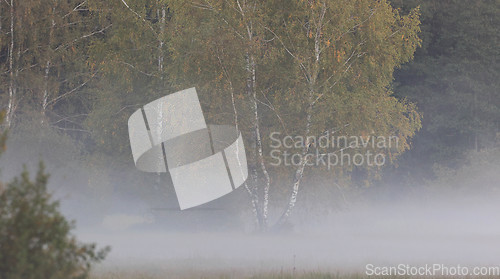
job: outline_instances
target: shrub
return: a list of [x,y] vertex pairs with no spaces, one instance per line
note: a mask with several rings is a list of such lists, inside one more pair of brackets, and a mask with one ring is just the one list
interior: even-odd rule
[[35,181],[31,181],[26,170],[12,182],[7,184],[6,188],[0,195],[0,278],[12,279],[17,278],[27,279],[32,278],[62,279],[73,278],[86,278],[92,264],[103,260],[109,249],[108,247],[96,252],[95,244],[79,244],[74,237],[69,234],[74,226],[74,222],[68,222],[62,214],[58,211],[59,203],[51,201],[50,196],[47,192],[46,187],[48,176],[44,172],[43,164],[40,164],[40,169],[37,174]]
[[[87,278],[92,264],[103,260],[109,251],[109,247],[97,251],[95,244],[84,244],[78,243],[76,238],[69,233],[74,227],[74,223],[67,220],[59,211],[59,202],[51,200],[51,196],[47,191],[47,184],[48,176],[44,171],[44,167],[41,162],[35,180],[31,181],[28,173],[25,168],[20,177],[16,178],[4,187],[0,182],[0,278],[5,279],[60,279]],[[5,143],[5,131],[0,136],[0,154]],[[0,114],[0,125],[2,118],[2,114]]]

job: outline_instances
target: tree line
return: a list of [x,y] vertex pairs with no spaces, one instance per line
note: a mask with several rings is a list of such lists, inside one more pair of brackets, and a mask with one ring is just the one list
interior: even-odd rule
[[[320,175],[328,178],[332,187],[349,187],[358,175],[362,185],[366,186],[397,170],[373,166],[338,166],[332,170],[322,167],[310,168],[305,158],[317,148],[307,141],[292,151],[304,158],[292,166],[273,166],[269,164],[270,134],[274,132],[306,138],[330,133],[341,136],[398,136],[398,147],[381,149],[391,165],[399,161],[399,171],[418,163],[422,172],[431,175],[426,166],[456,160],[469,148],[479,149],[491,145],[499,128],[498,68],[497,23],[498,6],[495,1],[441,1],[307,0],[237,1],[217,0],[188,1],[166,0],[52,0],[48,1],[11,0],[0,2],[0,56],[2,109],[6,110],[6,126],[14,131],[26,121],[86,146],[83,155],[99,170],[104,166],[133,171],[126,122],[131,113],[151,100],[181,89],[196,87],[206,116],[210,122],[236,125],[244,135],[250,174],[244,188],[249,198],[249,206],[259,228],[268,229],[271,209],[278,210],[272,222],[282,226],[288,221],[306,181]],[[271,207],[272,195],[280,198]],[[339,152],[335,149],[325,149],[320,152]]]

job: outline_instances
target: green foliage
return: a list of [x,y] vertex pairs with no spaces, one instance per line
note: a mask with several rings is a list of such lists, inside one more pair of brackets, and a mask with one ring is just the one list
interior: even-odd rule
[[112,1],[88,1],[88,8],[97,15],[98,22],[103,26],[112,26],[103,37],[93,41],[89,48],[88,64],[93,68],[99,69],[100,74],[89,89],[89,96],[93,101],[84,125],[91,133],[91,138],[96,144],[96,152],[123,158],[123,162],[129,162],[130,156],[130,149],[128,141],[127,120],[131,113],[146,103],[171,92],[168,78],[165,70],[169,60],[166,32],[169,27],[171,13],[166,1],[148,0],[129,0],[124,2],[116,0]]
[[20,177],[7,184],[6,188],[0,195],[0,277],[5,279],[30,278],[86,278],[92,264],[103,260],[109,249],[96,250],[95,244],[80,244],[70,235],[70,231],[73,227],[73,223],[67,221],[58,209],[58,202],[53,202],[47,192],[46,186],[48,177],[44,172],[42,163],[34,181],[30,180],[28,172],[25,170]]
[[[38,172],[33,182],[25,168],[20,177],[16,178],[5,186],[0,181],[0,279],[19,279],[42,278],[53,279],[88,278],[91,265],[102,261],[109,251],[109,247],[97,250],[95,244],[81,244],[69,233],[74,227],[74,222],[70,222],[59,212],[59,202],[51,200],[51,196],[47,190],[48,175],[44,171],[44,164],[40,163]],[[7,138],[6,130],[0,134],[0,154],[4,151]],[[3,121],[4,112],[0,112],[0,125]]]
[[[399,150],[385,150],[391,159],[409,149],[411,139],[421,126],[421,118],[414,104],[406,100],[396,98],[391,89],[394,69],[412,59],[415,49],[420,45],[419,32],[419,9],[414,9],[404,15],[391,7],[387,1],[333,1],[257,1],[248,7],[225,1],[212,1],[205,5],[196,6],[183,1],[173,1],[172,33],[170,74],[175,84],[186,86],[195,84],[201,91],[200,97],[207,110],[208,117],[216,121],[235,121],[237,112],[238,125],[245,135],[249,155],[255,149],[254,126],[252,104],[254,98],[249,92],[251,57],[255,64],[256,96],[265,156],[269,154],[269,133],[277,131],[290,135],[317,136],[327,130],[338,128],[348,124],[338,135],[357,136],[398,136],[400,140]],[[311,127],[306,131],[308,114],[312,114]],[[233,112],[230,94],[234,94],[236,107]],[[256,168],[255,158],[249,156],[251,167]],[[291,169],[286,177],[293,178],[295,170]],[[284,181],[280,178],[274,181]]]
[[[394,69],[411,60],[416,47],[420,45],[420,40],[417,35],[419,31],[419,10],[415,9],[405,16],[401,15],[385,1],[325,1],[324,15],[321,1],[296,1],[296,7],[286,7],[282,12],[286,28],[279,29],[284,46],[296,57],[292,65],[295,70],[286,73],[293,76],[291,88],[274,94],[274,103],[281,114],[293,119],[287,129],[293,134],[303,134],[308,106],[315,99],[312,115],[312,135],[317,135],[329,129],[349,125],[338,132],[342,135],[369,136],[367,135],[384,136],[397,135],[400,139],[400,144],[397,154],[409,149],[409,140],[421,126],[420,117],[414,104],[394,97],[391,88]],[[322,15],[328,20],[323,24],[315,23]]]
[[[74,226],[74,222],[69,222],[59,211],[59,203],[52,201],[47,191],[47,185],[48,175],[44,173],[44,165],[40,163],[39,170],[34,181],[31,181],[26,168],[22,173],[20,177],[7,184],[5,188],[0,182],[0,278],[4,279],[45,278],[57,279],[76,278],[87,278],[92,264],[103,260],[109,251],[108,247],[97,251],[95,244],[80,244],[69,232]],[[6,130],[0,135],[0,153],[4,151],[6,139]],[[3,111],[0,115],[0,124],[3,122]]]
[[[137,184],[152,185],[151,181],[135,172],[128,141],[127,120],[131,113],[150,101],[176,90],[196,86],[208,123],[237,124],[244,135],[251,173],[258,177],[253,183],[260,185],[266,179],[261,168],[257,149],[261,139],[265,164],[269,162],[270,133],[275,131],[294,136],[316,136],[334,128],[339,136],[399,136],[399,148],[383,151],[390,161],[403,154],[400,168],[420,176],[420,169],[430,170],[434,163],[453,162],[446,167],[455,167],[467,149],[491,147],[495,135],[499,130],[500,109],[498,83],[498,6],[495,1],[367,0],[344,0],[200,1],[164,0],[57,1],[13,0],[0,2],[0,25],[7,31],[0,34],[0,47],[4,50],[0,63],[1,103],[13,103],[12,135],[23,135],[25,121],[40,127],[40,138],[69,145],[79,141],[89,152],[74,151],[87,163],[92,177],[88,184],[98,192],[109,192],[120,183],[112,173],[119,172],[134,188]],[[268,167],[274,192],[288,194],[296,172],[295,168]],[[349,184],[350,175],[357,170],[349,165],[326,171],[320,168],[308,168],[306,178],[321,174],[341,184]],[[367,174],[362,185],[380,176],[381,168],[363,166],[360,171]],[[59,148],[51,151],[59,166],[70,154]],[[45,150],[51,149],[24,139],[18,142]]]
[[[405,9],[420,5],[422,10],[422,30],[423,46],[415,53],[415,60],[396,73],[397,85],[395,91],[400,95],[417,104],[424,116],[423,129],[415,138],[414,150],[410,151],[402,165],[408,167],[417,179],[424,177],[429,178],[432,173],[431,166],[436,163],[452,168],[459,168],[469,150],[478,150],[484,148],[491,148],[494,143],[496,134],[500,128],[500,72],[498,60],[500,53],[498,46],[500,30],[498,1],[477,0],[473,1],[443,1],[420,0],[416,1],[395,1],[400,8]],[[416,164],[426,171],[414,172]]]
[[58,1],[50,0],[46,1],[14,0],[12,7],[8,1],[0,2],[0,23],[3,30],[10,30],[0,34],[0,46],[4,50],[0,64],[1,73],[0,80],[4,85],[5,91],[13,94],[7,94],[2,101],[12,101],[13,121],[8,125],[15,124],[15,119],[27,112],[36,112],[41,114],[42,120],[50,121],[52,125],[63,126],[67,129],[82,128],[76,122],[63,116],[69,114],[73,115],[84,113],[84,108],[88,106],[88,99],[81,94],[90,81],[95,77],[96,71],[87,65],[87,53],[91,40],[102,34],[105,27],[99,26],[85,4],[78,0]]
[[[434,164],[433,169],[436,174],[436,180],[431,182],[446,190],[451,190],[468,193],[480,192],[493,193],[498,192],[498,182],[499,178],[498,171],[500,168],[500,145],[495,147],[484,149],[478,152],[474,151],[467,152],[464,157],[464,163],[457,169],[440,164]],[[474,185],[474,187],[470,187],[470,185]]]

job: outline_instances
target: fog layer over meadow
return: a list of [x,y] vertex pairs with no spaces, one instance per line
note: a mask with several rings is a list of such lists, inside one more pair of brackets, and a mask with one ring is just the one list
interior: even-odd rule
[[[298,203],[291,222],[294,227],[263,233],[255,233],[252,215],[234,211],[230,201],[250,205],[246,193],[242,187],[205,208],[179,211],[172,193],[149,199],[140,194],[140,189],[161,188],[165,179],[152,174],[151,185],[138,185],[124,177],[124,173],[110,171],[114,177],[102,176],[109,181],[116,181],[109,191],[93,192],[89,188],[90,180],[106,182],[90,170],[88,163],[76,160],[60,145],[52,150],[44,146],[30,145],[13,135],[1,162],[2,180],[7,181],[20,172],[23,163],[28,163],[27,167],[33,174],[39,158],[44,158],[51,176],[49,187],[54,197],[61,200],[61,207],[66,216],[77,221],[76,236],[82,241],[112,246],[112,252],[99,268],[105,270],[146,270],[154,272],[184,272],[231,271],[244,272],[308,270],[362,272],[367,264],[384,265],[411,264],[440,264],[476,266],[493,266],[500,261],[500,223],[497,218],[500,207],[500,196],[496,190],[499,180],[498,165],[490,164],[486,168],[471,169],[460,185],[441,185],[437,182],[431,185],[413,188],[396,184],[364,189],[356,194],[333,192],[334,200],[320,200],[307,194],[319,185],[305,184],[300,193]],[[281,208],[271,208],[271,212],[279,213]],[[336,188],[325,182],[324,188]],[[278,216],[270,215],[271,223]],[[138,171],[129,175],[141,175]]]
[[477,198],[442,198],[423,202],[409,201],[394,201],[386,203],[371,203],[367,205],[354,205],[349,209],[333,213],[316,222],[304,222],[295,226],[294,232],[261,234],[247,233],[240,231],[189,231],[177,232],[159,227],[143,225],[126,229],[80,228],[77,232],[81,239],[112,245],[113,251],[105,266],[122,268],[155,266],[159,268],[197,270],[248,270],[252,271],[283,270],[291,271],[295,268],[300,270],[345,271],[362,271],[367,264],[389,265],[406,264],[436,264],[493,266],[499,262],[498,248],[500,244],[500,225],[496,215],[500,208],[498,196]]

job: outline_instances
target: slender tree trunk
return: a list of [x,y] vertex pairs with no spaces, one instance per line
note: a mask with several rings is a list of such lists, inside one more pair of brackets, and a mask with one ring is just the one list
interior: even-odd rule
[[479,129],[476,119],[477,119],[477,92],[474,92],[473,105],[473,117],[474,141],[474,150],[479,153],[478,133],[478,129]]
[[[258,197],[255,192],[251,190],[249,186],[247,181],[244,181],[244,186],[248,194],[250,195],[252,207],[252,211],[253,213],[257,224],[259,224],[260,217],[258,212],[259,202]],[[234,113],[235,124],[236,130],[239,136],[239,124],[238,111],[237,111],[235,99],[233,86],[231,81],[228,76],[230,86],[231,100]],[[237,159],[240,169],[242,168],[242,163],[239,156],[239,145],[235,145],[237,146],[236,156],[237,154]]]
[[[270,178],[266,168],[263,154],[262,139],[260,128],[260,120],[259,107],[257,97],[257,83],[255,53],[254,31],[252,17],[256,10],[256,2],[250,4],[247,0],[241,2],[237,0],[237,6],[241,15],[242,25],[248,35],[244,36],[237,32],[239,37],[243,39],[247,45],[245,56],[245,68],[247,72],[246,87],[245,92],[250,100],[250,108],[253,113],[252,120],[252,142],[250,148],[250,156],[253,160],[254,165],[251,166],[249,174],[250,178],[245,187],[250,195],[254,211],[259,229],[264,230],[267,226],[267,218]],[[265,181],[264,194],[264,202],[260,205],[260,189],[259,170],[263,173]],[[227,25],[229,23],[224,19]]]
[[262,214],[264,229],[266,229],[268,224],[268,211],[269,197],[270,181],[270,177],[266,167],[263,154],[262,139],[260,129],[260,121],[258,104],[256,92],[255,88],[256,82],[256,75],[255,62],[253,56],[251,58],[252,77],[253,89],[253,96],[254,118],[255,124],[254,128],[256,145],[258,156],[258,160],[260,167],[265,179],[264,192],[263,206],[262,210]]
[[[42,116],[45,116],[46,114],[47,105],[48,101],[48,95],[49,95],[48,91],[49,84],[49,77],[50,71],[51,61],[49,58],[46,63],[45,69],[44,82],[44,86],[42,100]],[[42,117],[42,124],[44,120]]]
[[[232,79],[219,54],[217,50],[217,57],[222,70],[228,81],[231,99],[232,106],[234,115],[234,120],[237,136],[239,136],[240,131],[239,126],[240,128],[239,121],[239,115],[238,110],[236,105],[236,101],[233,83],[232,84]],[[260,218],[258,209],[259,205],[259,201],[258,196],[249,186],[248,180],[246,180],[243,185],[250,197],[252,206],[252,212],[254,216],[256,224],[259,225]],[[239,166],[241,169],[243,164],[239,156],[239,145],[235,145],[237,146],[237,151],[236,153]]]
[[[254,165],[251,171],[252,183],[253,184],[252,191],[255,196],[258,197],[258,191],[260,182],[259,180],[258,171],[259,165],[263,170],[261,162],[262,162],[260,157],[262,144],[260,131],[258,103],[256,94],[257,90],[256,65],[253,50],[254,31],[252,21],[248,17],[247,3],[245,1],[241,10],[247,33],[247,37],[249,48],[246,53],[246,63],[247,77],[246,86],[247,94],[250,99],[254,116],[253,119],[253,125],[252,129],[253,139],[251,150]],[[264,212],[264,207],[260,205],[257,198],[257,221],[260,230],[265,230],[267,226],[267,218]]]
[[[257,105],[255,92],[256,86],[255,69],[255,65],[256,64],[252,63],[253,59],[252,54],[247,52],[246,63],[246,69],[248,73],[246,87],[248,95],[251,101],[252,106],[252,110],[254,114],[252,132],[253,141],[251,147],[251,155],[253,159],[255,165],[251,169],[251,174],[253,187],[252,188],[253,195],[257,195],[258,191],[257,191],[259,183],[258,170],[259,159],[258,156],[258,147],[260,139],[260,132],[258,132],[259,126],[258,103]],[[266,222],[263,215],[262,208],[258,203],[257,206],[257,220],[259,229],[264,229]]]
[[160,23],[159,43],[158,50],[158,70],[160,74],[160,78],[163,79],[164,58],[163,45],[164,47],[164,39],[166,20],[166,11],[165,6],[162,5],[161,10],[162,11],[158,10],[158,16]]
[[320,59],[321,53],[320,46],[322,31],[322,27],[326,10],[326,6],[324,2],[319,16],[315,32],[314,58],[315,58],[311,69],[308,81],[309,84],[308,105],[306,112],[306,120],[304,132],[306,140],[304,144],[300,163],[296,170],[291,195],[287,206],[277,223],[277,225],[282,225],[286,223],[291,214],[294,207],[295,207],[300,186],[307,161],[305,158],[310,148],[309,135],[311,131],[312,117],[316,100],[314,99],[315,94],[317,77],[319,76],[320,68]]
[[[247,54],[247,70],[248,74],[247,83],[247,92],[251,100],[254,117],[253,132],[254,143],[252,149],[253,158],[256,165],[253,170],[253,180],[256,186],[260,184],[258,177],[258,173],[257,169],[260,168],[264,176],[264,184],[263,203],[260,210],[260,221],[259,225],[261,230],[266,230],[268,225],[268,207],[269,199],[270,177],[268,173],[263,155],[262,138],[260,128],[260,122],[259,107],[257,97],[257,88],[256,63],[254,54],[252,49]],[[247,36],[250,47],[253,48],[254,40],[254,32],[252,20],[247,20],[246,23]],[[244,3],[245,9],[247,4]],[[244,15],[248,16],[246,13]]]
[[[231,100],[234,114],[235,127],[238,134],[240,133],[239,128],[239,117],[238,111],[236,105],[234,90],[233,84],[228,72],[222,63],[220,57],[219,60],[228,80],[230,87]],[[251,199],[252,209],[257,225],[260,219],[258,208],[259,206],[259,202],[258,195],[253,191],[250,188],[247,181],[245,181],[244,186]],[[242,167],[242,163],[239,157],[239,151],[237,148],[237,158],[240,168]],[[239,145],[236,146],[239,148]]]
[[311,88],[309,95],[309,104],[307,110],[306,118],[305,135],[306,141],[304,144],[300,163],[295,172],[295,176],[289,201],[286,208],[279,219],[277,223],[278,226],[285,224],[290,216],[294,207],[295,207],[299,190],[306,164],[307,164],[306,156],[309,151],[310,143],[307,141],[309,140],[308,136],[310,132],[312,114],[314,106],[313,101],[314,92]]
[[14,107],[16,91],[15,87],[14,76],[14,71],[13,67],[14,63],[13,61],[14,39],[14,1],[10,0],[10,39],[11,39],[10,43],[10,47],[8,52],[9,66],[9,98],[7,107],[6,120],[6,124],[10,128],[14,112]]
[[54,15],[55,11],[55,7],[53,7],[52,11],[51,20],[51,24],[49,34],[47,52],[47,60],[45,68],[44,79],[44,84],[42,100],[42,123],[44,122],[47,108],[48,104],[49,90],[49,78],[51,65],[52,51],[53,36],[55,25]]
[[[255,158],[258,163],[263,174],[265,179],[264,192],[264,196],[262,208],[262,223],[263,227],[261,229],[265,230],[267,226],[268,212],[269,193],[270,183],[270,177],[267,171],[263,155],[262,141],[260,129],[260,125],[259,108],[257,100],[256,92],[255,87],[253,91],[252,89],[254,120],[254,136],[256,152],[255,154],[256,158]],[[255,86],[255,65],[253,62],[253,57],[251,58],[252,68],[252,82]]]

